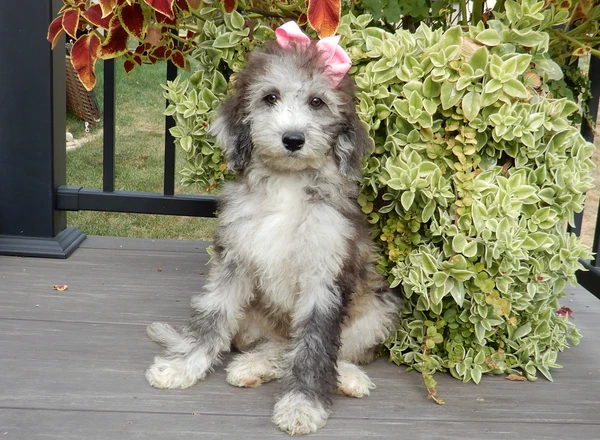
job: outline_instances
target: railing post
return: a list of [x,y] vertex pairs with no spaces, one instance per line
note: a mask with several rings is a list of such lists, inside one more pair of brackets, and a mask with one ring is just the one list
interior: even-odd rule
[[[590,262],[580,260],[580,263],[584,266],[586,270],[577,272],[577,279],[579,284],[600,299],[600,288],[599,284],[600,278],[600,259],[598,255],[600,251],[600,208],[596,214],[596,218],[592,248],[595,254]],[[592,56],[590,60],[589,75],[591,83],[591,96],[588,100],[588,105],[590,109],[590,115],[593,121],[597,121],[599,113],[600,95],[600,58]],[[598,128],[597,126],[595,132],[586,121],[582,121],[581,135],[589,142],[594,142]],[[581,228],[581,220],[578,221],[576,233],[579,235]]]
[[78,229],[66,227],[66,212],[56,210],[56,187],[66,184],[66,167],[65,114],[66,110],[64,37],[54,52],[46,40],[47,27],[63,4],[61,0],[21,0],[17,2],[0,1],[0,104],[0,197],[0,255],[36,256],[66,258],[86,237]]

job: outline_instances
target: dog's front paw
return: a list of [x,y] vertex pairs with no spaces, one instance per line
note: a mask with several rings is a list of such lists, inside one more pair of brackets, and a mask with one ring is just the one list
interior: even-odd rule
[[184,359],[176,358],[172,359],[156,357],[153,363],[145,373],[145,377],[150,385],[156,388],[165,389],[184,389],[193,385],[199,380],[203,379],[206,375],[208,368],[201,365],[194,365],[190,359]]
[[246,353],[236,357],[225,370],[228,372],[227,381],[231,385],[239,387],[257,387],[277,377],[277,365],[259,353]]
[[272,420],[277,427],[291,435],[302,435],[315,432],[325,425],[330,413],[321,403],[315,401],[300,393],[291,392],[285,395],[276,403]]
[[359,398],[370,395],[370,390],[376,388],[375,384],[368,377],[358,366],[348,362],[338,362],[338,392],[347,396]]

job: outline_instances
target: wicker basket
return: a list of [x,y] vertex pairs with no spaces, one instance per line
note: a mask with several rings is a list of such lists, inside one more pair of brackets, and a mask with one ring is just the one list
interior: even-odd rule
[[66,82],[67,104],[67,109],[73,112],[81,120],[94,124],[100,120],[101,114],[93,91],[88,92],[83,86],[78,78],[76,70],[72,65],[70,56],[66,55]]

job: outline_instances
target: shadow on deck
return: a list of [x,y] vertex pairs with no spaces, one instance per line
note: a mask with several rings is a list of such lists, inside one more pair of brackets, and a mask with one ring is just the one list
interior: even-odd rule
[[[256,389],[237,389],[227,384],[222,366],[205,381],[187,390],[157,390],[148,386],[142,374],[160,348],[145,336],[145,326],[152,321],[183,323],[189,314],[189,298],[202,287],[207,267],[206,243],[91,237],[67,260],[0,257],[0,440],[69,439],[149,439],[156,440],[197,439],[257,439],[288,438],[271,424],[270,415],[280,384],[272,383]],[[439,407],[427,399],[420,375],[380,360],[365,368],[377,387],[370,397],[361,400],[335,396],[332,418],[313,438],[357,439],[368,438],[421,439],[600,439],[600,301],[581,288],[570,288],[562,303],[575,311],[573,317],[584,337],[581,344],[559,355],[563,370],[553,370],[554,384],[542,378],[535,383],[512,382],[500,377],[485,377],[479,386],[463,383],[438,373],[439,392],[447,404]],[[68,290],[59,293],[51,287],[56,284],[68,284]]]

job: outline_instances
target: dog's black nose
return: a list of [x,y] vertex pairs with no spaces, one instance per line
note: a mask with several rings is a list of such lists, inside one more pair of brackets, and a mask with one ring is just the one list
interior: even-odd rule
[[301,149],[305,142],[305,138],[303,134],[298,132],[288,132],[283,134],[282,139],[283,144],[287,150],[292,151],[292,152]]

